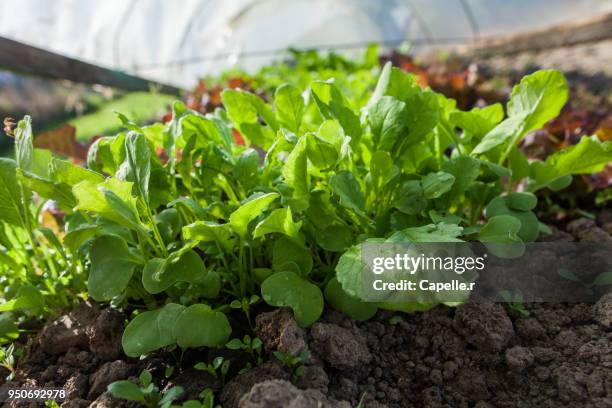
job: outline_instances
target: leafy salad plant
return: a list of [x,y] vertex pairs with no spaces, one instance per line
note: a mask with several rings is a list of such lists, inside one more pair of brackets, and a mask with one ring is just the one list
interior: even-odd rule
[[[381,71],[375,88],[366,100],[349,96],[332,80],[315,80],[305,89],[289,84],[278,85],[270,102],[242,90],[226,90],[221,94],[224,108],[203,116],[175,102],[170,122],[141,127],[119,114],[125,130],[116,136],[99,138],[90,148],[85,169],[33,148],[30,119],[21,120],[15,137],[16,159],[1,159],[0,220],[4,221],[1,238],[5,297],[10,298],[0,319],[2,331],[29,310],[49,308],[47,301],[61,296],[58,284],[79,291],[87,276],[87,296],[133,313],[121,339],[126,355],[137,357],[163,348],[224,347],[235,327],[251,325],[253,309],[262,301],[273,307],[290,308],[300,326],[309,326],[321,316],[325,303],[357,319],[369,319],[379,308],[402,311],[426,310],[438,302],[425,293],[406,303],[365,303],[359,299],[362,242],[531,242],[543,228],[533,211],[539,189],[561,189],[569,184],[573,175],[599,171],[612,159],[612,144],[590,136],[542,161],[528,161],[516,147],[524,137],[557,115],[567,99],[567,84],[560,71],[539,71],[524,78],[514,89],[505,108],[500,104],[465,111],[457,110],[454,101],[418,85],[415,77],[387,64]],[[41,225],[41,208],[52,202],[64,218],[55,232]],[[246,145],[235,144],[232,132],[239,132]]]

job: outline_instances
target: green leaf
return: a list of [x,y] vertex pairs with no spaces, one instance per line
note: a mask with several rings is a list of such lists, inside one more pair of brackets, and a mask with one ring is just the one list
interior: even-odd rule
[[152,381],[152,374],[146,369],[142,371],[139,377],[139,380],[141,384],[145,387],[147,387]]
[[340,198],[340,202],[343,206],[354,210],[360,213],[363,213],[365,206],[365,199],[358,181],[352,173],[348,171],[342,171],[335,174],[330,178],[329,184],[333,192]]
[[468,140],[472,138],[480,139],[493,129],[504,117],[504,113],[502,105],[499,102],[484,108],[476,107],[466,112],[457,110],[450,113],[449,119],[452,124],[460,128],[465,132],[465,136]]
[[521,228],[521,220],[510,215],[499,215],[489,218],[487,222],[480,230],[477,237],[479,241],[484,243],[491,253],[499,257],[506,258],[511,258],[522,255],[524,251],[524,246],[520,245],[522,242],[518,235]]
[[601,142],[594,136],[592,137],[582,137],[579,143],[568,148],[554,153],[547,158],[545,162],[536,161],[531,164],[530,182],[528,188],[532,192],[544,187],[551,187],[555,181],[563,178],[569,175],[595,173],[601,171],[608,164],[612,161],[612,141]]
[[302,211],[307,208],[309,195],[310,191],[307,164],[307,137],[303,136],[298,141],[288,157],[282,169],[282,174],[286,184],[293,189],[293,193],[291,203],[296,211]]
[[72,212],[72,208],[76,205],[76,200],[69,185],[48,180],[27,172],[18,169],[17,174],[18,180],[26,187],[30,190],[34,191],[43,198],[55,200],[62,209],[67,212]]
[[[102,172],[109,174],[115,174],[120,165],[125,161],[125,134],[121,133],[114,137],[102,137],[93,142],[88,151],[87,160],[87,167],[95,171]],[[173,159],[172,155],[169,159]]]
[[351,145],[356,146],[360,139],[362,132],[361,124],[359,118],[348,105],[348,103],[336,85],[331,82],[316,81],[311,84],[311,94],[323,118],[328,119],[336,119],[341,125],[346,135],[351,137]]
[[419,180],[411,180],[403,183],[401,185],[397,192],[394,207],[396,208],[405,214],[412,215],[419,214],[427,208],[427,201],[424,195],[423,189]]
[[262,211],[266,209],[269,205],[279,197],[279,193],[269,193],[252,198],[243,204],[230,215],[230,225],[238,234],[242,238],[246,237],[248,230],[248,226],[250,222],[260,215]]
[[15,323],[15,319],[12,313],[0,313],[0,342],[11,342],[19,337],[19,330]]
[[539,223],[535,214],[531,211],[518,210],[510,208],[509,204],[510,198],[506,196],[504,197],[496,197],[490,202],[486,208],[486,213],[487,219],[500,215],[509,215],[519,220],[521,224],[521,228],[517,234],[523,242],[532,242],[537,238],[539,229]]
[[45,310],[45,303],[44,298],[39,289],[31,285],[25,285],[19,289],[12,300],[0,304],[0,312],[5,312],[18,310],[27,312],[31,316],[36,316]]
[[202,242],[215,242],[227,252],[231,252],[234,247],[236,239],[232,230],[229,224],[220,224],[208,221],[198,221],[186,226],[182,229],[184,239],[189,240],[196,240]]
[[508,116],[513,117],[529,111],[529,115],[525,127],[529,131],[540,128],[551,119],[557,116],[566,102],[568,97],[568,85],[564,76],[560,71],[554,70],[541,70],[523,77],[518,85],[513,88],[510,99],[507,106]]
[[145,265],[142,275],[142,282],[145,289],[152,294],[157,294],[162,292],[178,282],[187,282],[192,283],[202,279],[207,273],[204,263],[197,253],[193,249],[183,253],[177,258],[171,254],[168,259],[152,258]]
[[102,183],[97,184],[90,181],[86,180],[78,184],[73,187],[73,193],[77,200],[76,210],[86,211],[90,211],[124,226],[134,230],[146,233],[147,229],[141,224],[137,209],[136,198],[132,196],[132,189],[133,183],[113,178],[108,178]]
[[201,277],[195,285],[194,291],[195,289],[198,294],[205,298],[210,299],[216,299],[219,295],[221,288],[221,278],[219,273],[210,269],[207,274],[202,278]]
[[153,311],[146,311],[136,316],[133,320],[129,322],[124,331],[122,338],[122,344],[125,354],[131,357],[139,357],[166,346],[173,345],[176,341],[172,329],[180,314],[186,307],[173,303],[169,303],[161,308]]
[[17,166],[22,169],[28,171],[31,169],[34,164],[33,152],[34,150],[32,129],[30,116],[25,115],[23,120],[19,121],[17,127],[14,132],[15,138],[15,154]]
[[284,84],[276,89],[274,97],[274,102],[276,110],[276,116],[280,125],[295,133],[297,133],[300,127],[305,107],[303,98],[299,90],[290,84]]
[[372,154],[370,162],[370,182],[376,193],[380,192],[385,186],[388,183],[395,177],[399,175],[399,169],[393,163],[393,161],[389,153],[385,151],[377,151]]
[[172,331],[178,345],[183,348],[194,347],[220,347],[226,344],[231,333],[231,327],[224,313],[213,311],[208,305],[202,304],[195,304],[185,309],[178,315]]
[[[257,96],[241,90],[236,90],[226,89],[221,94],[221,98],[229,117],[243,136],[247,139],[248,144],[255,144],[265,149],[270,146],[274,138],[274,134],[278,129],[278,124],[270,106]],[[259,124],[259,116],[268,124],[269,128]]]
[[515,135],[520,135],[520,138],[528,132],[525,129],[525,124],[528,116],[528,112],[507,118],[492,129],[484,136],[479,144],[472,150],[472,154],[475,155],[485,153],[498,146],[503,144]]
[[445,172],[453,175],[455,179],[451,191],[452,197],[456,197],[465,192],[478,177],[480,170],[480,161],[474,158],[467,156],[458,156],[453,158],[444,164],[443,169]]
[[134,182],[140,196],[148,203],[149,201],[149,183],[151,172],[151,152],[147,141],[144,135],[131,130],[126,136],[125,141],[126,161],[124,165],[127,165],[129,176],[127,179]]
[[441,171],[427,174],[421,181],[424,196],[428,199],[432,199],[437,198],[441,196],[451,190],[455,181],[455,177],[451,174]]
[[72,187],[82,181],[87,180],[96,183],[100,183],[104,181],[104,177],[100,174],[72,163],[68,161],[55,158],[52,158],[49,165],[49,177],[54,181],[66,184]]
[[[361,274],[364,267],[361,255],[361,245],[354,245],[345,252],[340,258],[335,268],[337,280],[339,281],[344,291],[351,296],[358,298],[361,291]],[[376,241],[369,240],[365,242],[374,242]],[[378,240],[378,242],[382,242],[385,240]]]
[[124,240],[116,236],[107,235],[97,238],[94,242],[90,251],[91,268],[88,281],[88,289],[89,293],[94,300],[101,301],[107,301],[123,293],[127,287],[132,277],[134,270],[137,265],[142,263],[142,259],[134,255],[128,248]]
[[508,242],[521,242],[520,238],[517,235],[521,227],[521,223],[519,219],[509,215],[497,215],[499,216],[494,216],[488,219],[486,224],[481,228],[478,234],[478,240],[482,242],[494,242],[492,243],[501,242],[501,243]]
[[368,122],[372,133],[375,150],[391,151],[396,142],[404,129],[404,122],[403,118],[405,114],[404,110],[406,106],[406,103],[389,96],[383,96],[368,109]]
[[99,234],[104,229],[99,225],[84,224],[80,226],[69,232],[63,237],[63,243],[74,255],[78,250],[85,242]]
[[506,200],[508,207],[515,210],[526,211],[532,210],[536,207],[537,203],[537,197],[531,193],[523,192],[513,192],[508,195]]
[[601,286],[612,285],[612,272],[606,272],[599,274],[591,284],[591,285],[596,286]]
[[315,239],[318,245],[325,250],[331,252],[341,252],[347,249],[353,242],[353,235],[350,228],[340,225],[331,225],[323,229],[315,229]]
[[123,380],[121,381],[116,381],[110,384],[107,388],[110,393],[116,398],[121,399],[140,402],[145,402],[145,398],[143,393],[137,385],[129,381]]
[[254,230],[253,235],[254,238],[258,238],[266,234],[275,233],[280,233],[292,238],[298,242],[303,242],[303,236],[300,235],[300,229],[302,225],[302,221],[296,222],[294,221],[290,207],[277,209],[270,213],[267,217],[257,224]]
[[364,321],[369,319],[375,315],[378,309],[375,304],[363,302],[345,292],[336,278],[332,278],[328,283],[325,289],[324,294],[326,300],[333,308],[344,313],[353,319],[360,321]]
[[17,173],[16,175],[17,166],[16,162],[10,159],[4,158],[0,158],[0,220],[13,225],[23,227],[24,209],[21,204],[20,188],[17,182]]
[[428,134],[434,129],[440,118],[440,108],[438,96],[434,92],[426,91],[424,92],[414,93],[405,100],[406,107],[405,108],[404,122],[408,130],[407,134],[401,141],[402,145],[400,152],[404,150],[407,146],[423,141]]
[[507,106],[508,118],[488,132],[472,153],[477,154],[485,153],[498,146],[504,144],[513,147],[529,132],[541,128],[547,122],[557,116],[567,100],[568,92],[568,85],[562,73],[555,70],[540,70],[523,78],[519,84],[513,88],[511,96]]
[[163,395],[159,402],[159,408],[171,408],[171,402],[178,398],[184,393],[184,389],[180,386],[174,386],[167,390]]
[[306,135],[307,141],[307,156],[314,166],[320,169],[326,170],[334,166],[338,160],[338,152],[335,146],[313,133],[309,133]]
[[337,150],[340,150],[346,138],[344,131],[340,124],[337,120],[324,120],[317,131],[317,136],[321,139],[335,146]]
[[276,241],[273,248],[272,267],[275,271],[287,271],[292,270],[304,276],[308,275],[312,269],[313,265],[313,261],[312,256],[309,250],[301,244],[289,239],[283,237]]
[[40,177],[45,178],[50,178],[50,164],[53,159],[53,155],[50,150],[45,149],[41,149],[35,148],[32,154],[32,163],[28,171]]
[[262,297],[269,305],[279,307],[290,307],[293,311],[296,320],[299,325],[303,327],[307,327],[316,321],[322,314],[324,303],[321,291],[317,286],[311,283],[292,272],[277,272],[265,280],[261,286]]
[[381,71],[376,87],[371,97],[366,106],[366,111],[368,110],[384,96],[391,96],[399,100],[404,101],[414,94],[420,92],[420,88],[414,75],[406,72],[396,67],[392,67],[390,60],[385,65]]
[[237,181],[247,189],[251,188],[257,185],[259,180],[259,155],[257,151],[253,149],[247,149],[237,158],[236,163],[232,170],[232,174]]
[[155,224],[156,224],[165,243],[170,244],[176,240],[176,236],[179,232],[181,228],[181,222],[179,213],[177,209],[173,208],[169,208],[162,211],[155,215],[154,220]]

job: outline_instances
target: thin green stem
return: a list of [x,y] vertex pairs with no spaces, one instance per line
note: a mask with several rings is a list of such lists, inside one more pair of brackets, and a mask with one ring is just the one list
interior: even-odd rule
[[168,258],[168,253],[167,249],[155,222],[155,221],[151,210],[147,202],[146,206],[147,216],[151,225],[154,236],[157,242],[158,247],[161,249],[162,254],[164,258]]

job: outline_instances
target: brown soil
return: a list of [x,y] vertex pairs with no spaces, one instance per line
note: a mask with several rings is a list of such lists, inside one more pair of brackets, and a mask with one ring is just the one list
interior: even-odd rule
[[[250,359],[245,354],[216,350],[189,350],[181,358],[180,351],[161,353],[142,360],[128,359],[121,352],[120,335],[127,316],[121,312],[88,303],[46,325],[37,336],[28,340],[25,356],[20,360],[14,385],[53,386],[66,388],[70,397],[61,407],[126,407],[134,405],[113,399],[105,390],[112,381],[135,378],[142,369],[149,368],[161,389],[180,384],[185,390],[184,399],[195,398],[205,388],[213,388],[225,408],[302,407],[474,407],[612,407],[612,295],[608,294],[594,304],[525,304],[530,316],[523,316],[499,304],[468,303],[456,308],[441,306],[425,313],[397,314],[380,312],[368,322],[356,322],[335,311],[327,310],[321,320],[308,329],[299,328],[287,310],[264,311],[256,317],[256,333],[264,343],[264,363],[241,375],[236,373]],[[612,213],[603,211],[596,222],[583,219],[572,222],[554,234],[555,240],[609,240]],[[219,353],[233,361],[227,383],[223,386],[210,375],[192,368],[199,361],[209,362]],[[276,350],[294,354],[307,349],[310,354],[301,377],[295,378],[270,353]],[[166,379],[165,367],[179,364],[176,370]],[[5,406],[37,406],[31,404]]]

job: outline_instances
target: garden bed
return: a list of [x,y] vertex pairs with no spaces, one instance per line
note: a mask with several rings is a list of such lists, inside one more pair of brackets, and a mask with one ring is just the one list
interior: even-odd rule
[[[2,348],[2,363],[13,387],[62,387],[69,395],[64,407],[114,407],[144,405],[148,407],[216,408],[294,407],[519,406],[605,406],[612,395],[610,350],[611,300],[609,293],[593,304],[528,303],[516,298],[505,303],[451,302],[423,289],[407,300],[367,302],[360,282],[366,272],[361,250],[369,244],[472,243],[489,250],[497,244],[521,246],[538,241],[611,242],[612,213],[602,208],[610,181],[603,171],[612,159],[612,144],[598,123],[591,137],[582,126],[552,125],[568,99],[569,87],[562,72],[549,70],[531,73],[514,86],[507,102],[482,106],[482,94],[464,73],[438,84],[456,88],[459,103],[424,86],[422,74],[411,75],[387,62],[381,69],[377,53],[369,50],[363,63],[307,54],[293,64],[265,68],[260,75],[239,84],[254,91],[214,88],[215,97],[205,101],[205,91],[192,107],[208,114],[199,114],[178,101],[164,122],[142,127],[118,113],[123,133],[97,139],[88,150],[87,169],[37,148],[29,119],[4,124],[15,141],[15,159],[0,159],[2,182],[0,239],[3,301],[0,317],[0,342],[14,344]],[[598,267],[586,274],[569,276],[585,288],[610,285],[611,272]],[[555,280],[569,279],[568,274],[556,269]]]

